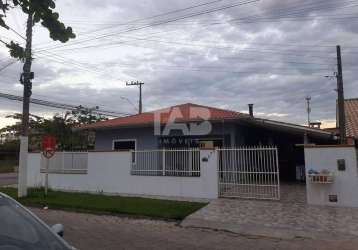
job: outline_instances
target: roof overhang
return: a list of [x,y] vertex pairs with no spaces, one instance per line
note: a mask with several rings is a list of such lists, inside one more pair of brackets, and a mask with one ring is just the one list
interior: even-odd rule
[[334,134],[328,131],[325,131],[321,129],[307,127],[305,126],[289,123],[278,121],[271,120],[267,119],[258,118],[250,117],[252,118],[244,119],[240,119],[242,122],[260,127],[263,127],[269,129],[285,132],[293,134],[300,134],[309,136],[322,138],[329,139],[339,139]]
[[[328,139],[339,139],[331,132],[315,128],[312,128],[300,125],[278,121],[253,117],[245,116],[240,117],[218,119],[212,120],[208,120],[209,122],[218,123],[236,123],[256,126],[288,133],[293,134],[302,135],[307,134],[305,135],[316,137]],[[120,129],[135,128],[154,127],[153,121],[149,123],[135,124],[129,124],[117,126],[106,126],[94,128],[74,128],[74,130],[94,130],[98,131],[103,130],[111,130]],[[191,119],[193,120],[181,121],[177,121],[177,123],[181,123],[204,122],[200,119]],[[162,123],[161,126],[165,126],[165,123]]]
[[[154,123],[152,122],[148,122],[150,123],[133,124],[113,125],[109,126],[93,127],[95,128],[81,127],[73,128],[73,131],[90,130],[96,130],[94,131],[101,130],[111,130],[120,129],[135,128],[154,127]],[[221,123],[224,121],[233,121],[239,119],[239,118],[230,119],[224,118],[226,119],[213,119],[205,120],[201,119],[181,120],[176,120],[175,123],[200,123],[206,121],[208,121],[214,123]],[[160,126],[164,126],[167,124],[165,123],[161,123]]]
[[143,123],[141,124],[134,124],[122,125],[110,126],[92,127],[94,128],[88,127],[79,127],[73,128],[73,131],[90,130],[96,131],[103,130],[111,130],[127,128],[138,128],[149,127],[153,127],[153,123]]

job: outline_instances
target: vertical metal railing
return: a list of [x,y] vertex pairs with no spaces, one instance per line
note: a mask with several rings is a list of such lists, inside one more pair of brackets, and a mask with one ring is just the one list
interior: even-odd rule
[[200,149],[161,149],[159,150],[152,150],[132,151],[132,155],[137,160],[132,161],[131,172],[132,175],[157,176],[168,176],[181,177],[179,176],[187,177],[191,176],[196,177],[200,176]]
[[[88,152],[56,152],[54,156],[53,157],[49,159],[49,172],[52,173],[87,173],[88,165]],[[41,162],[41,171],[45,171],[48,159],[46,158],[42,155]]]
[[280,194],[279,172],[278,161],[278,152],[276,147],[268,146],[259,146],[257,147],[245,147],[225,149],[218,149],[218,161],[219,195],[222,197],[234,197],[256,199],[265,199],[280,200]]

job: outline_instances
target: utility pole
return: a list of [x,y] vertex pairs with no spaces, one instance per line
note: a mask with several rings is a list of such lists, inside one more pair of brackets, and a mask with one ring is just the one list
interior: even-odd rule
[[304,99],[306,99],[307,105],[307,117],[308,127],[310,127],[311,123],[310,116],[311,110],[311,106],[310,104],[311,100],[311,96],[308,96]]
[[26,36],[25,61],[23,68],[23,73],[21,74],[20,81],[24,86],[23,97],[22,127],[21,129],[20,144],[19,168],[18,179],[18,197],[23,197],[27,196],[27,182],[28,148],[29,120],[29,108],[32,85],[31,81],[34,77],[34,73],[31,72],[32,56],[32,51],[31,53],[32,45],[32,37],[33,17],[33,13],[29,12],[27,22]]
[[126,86],[138,86],[139,88],[139,107],[138,111],[140,115],[142,112],[142,85],[144,85],[144,83],[143,82],[135,81],[135,82],[133,81],[129,83],[127,82],[126,81]]
[[345,144],[346,142],[346,128],[345,117],[344,96],[343,78],[342,63],[341,52],[341,48],[338,44],[337,49],[337,65],[338,71],[336,76],[337,80],[338,103],[338,118],[339,122],[340,140],[341,144]]

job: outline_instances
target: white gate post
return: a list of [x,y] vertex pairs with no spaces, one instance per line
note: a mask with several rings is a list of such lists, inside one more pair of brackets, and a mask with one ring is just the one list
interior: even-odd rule
[[163,176],[167,175],[165,173],[165,150],[163,147],[162,154],[162,166]]
[[193,154],[195,153],[194,150],[195,149],[189,149],[189,158],[188,156],[189,160],[188,158],[189,162],[189,176],[192,176],[193,174],[193,161],[192,163],[193,159]]
[[277,179],[278,194],[277,198],[278,196],[278,200],[280,200],[280,183],[279,168],[278,154],[278,150],[276,146],[275,150],[276,154],[276,163]]

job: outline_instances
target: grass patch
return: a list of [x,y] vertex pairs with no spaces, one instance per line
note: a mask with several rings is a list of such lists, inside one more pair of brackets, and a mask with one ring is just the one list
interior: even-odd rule
[[0,192],[5,193],[14,198],[24,205],[28,206],[41,207],[47,205],[51,209],[61,209],[80,212],[101,213],[107,213],[129,215],[135,216],[156,218],[174,220],[181,220],[192,213],[208,204],[206,203],[164,200],[136,197],[108,196],[100,194],[77,193],[73,193],[49,190],[47,198],[44,195],[44,191],[41,189],[29,189],[28,197],[17,199],[17,190],[14,188],[0,188]]

